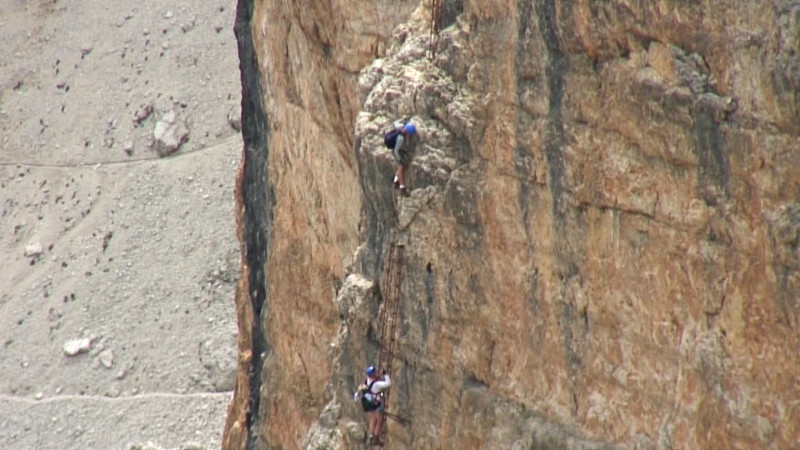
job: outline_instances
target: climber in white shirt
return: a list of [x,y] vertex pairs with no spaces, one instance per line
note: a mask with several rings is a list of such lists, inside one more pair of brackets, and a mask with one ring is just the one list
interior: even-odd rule
[[384,368],[382,373],[382,377],[378,377],[376,368],[373,365],[366,368],[367,378],[354,394],[354,402],[361,398],[363,409],[370,415],[369,434],[367,443],[373,445],[382,445],[380,438],[382,432],[383,418],[383,391],[387,389],[391,386],[391,380],[389,375]]

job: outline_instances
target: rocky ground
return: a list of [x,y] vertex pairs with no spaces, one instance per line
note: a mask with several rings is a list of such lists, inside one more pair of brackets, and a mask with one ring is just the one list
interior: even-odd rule
[[236,326],[232,295],[240,261],[233,214],[233,184],[240,156],[239,113],[240,91],[236,45],[232,30],[235,5],[231,2],[100,1],[72,2],[0,0],[0,149],[0,373],[0,449],[40,449],[218,448],[234,378]]

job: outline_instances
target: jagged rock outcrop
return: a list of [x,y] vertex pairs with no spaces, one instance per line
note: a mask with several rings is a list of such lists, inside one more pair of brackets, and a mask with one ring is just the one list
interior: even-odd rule
[[[246,140],[240,190],[240,232],[246,264],[237,298],[240,315],[240,375],[226,433],[226,448],[358,448],[363,417],[351,396],[365,365],[376,359],[383,259],[390,242],[404,243],[406,257],[391,410],[411,423],[389,423],[389,448],[789,448],[800,445],[798,299],[800,295],[799,160],[800,39],[796,33],[800,8],[796,1],[745,2],[729,0],[710,6],[694,3],[446,0],[434,59],[428,59],[430,2],[384,5],[316,3],[302,10],[284,2],[240,3],[239,35],[244,87],[243,130]],[[422,134],[410,175],[411,198],[398,198],[389,185],[394,165],[379,138],[391,119],[411,115]]]

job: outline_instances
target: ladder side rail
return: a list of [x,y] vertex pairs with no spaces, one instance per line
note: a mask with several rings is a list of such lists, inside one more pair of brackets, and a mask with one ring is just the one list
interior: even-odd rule
[[[393,300],[392,310],[387,317],[390,317],[391,323],[387,356],[387,364],[386,369],[388,374],[392,377],[392,371],[394,352],[394,346],[396,339],[398,315],[399,315],[399,305],[402,294],[401,290],[402,284],[403,256],[404,250],[404,246],[399,246],[395,254],[396,260],[393,264],[393,274],[391,277],[390,289]],[[384,406],[382,412],[382,420],[385,424],[390,399],[391,387],[385,392],[384,401]],[[383,426],[381,439],[385,444],[388,427]]]

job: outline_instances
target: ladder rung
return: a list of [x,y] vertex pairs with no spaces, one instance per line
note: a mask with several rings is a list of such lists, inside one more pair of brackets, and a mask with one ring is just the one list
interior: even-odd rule
[[[394,356],[394,346],[396,339],[399,309],[398,308],[401,298],[404,244],[392,244],[389,249],[385,267],[384,278],[382,285],[387,295],[381,312],[378,318],[379,322],[378,327],[380,331],[379,352],[379,365],[390,373],[392,369]],[[412,423],[409,420],[388,412],[384,411],[384,416],[392,419],[403,425]],[[385,402],[385,409],[389,404],[389,392],[387,391]],[[387,428],[384,428],[382,434],[385,442]]]

